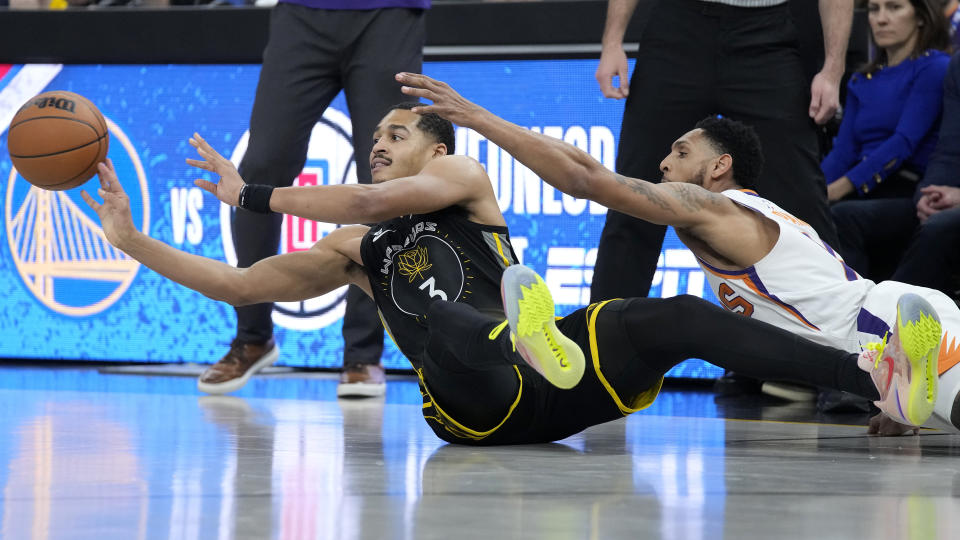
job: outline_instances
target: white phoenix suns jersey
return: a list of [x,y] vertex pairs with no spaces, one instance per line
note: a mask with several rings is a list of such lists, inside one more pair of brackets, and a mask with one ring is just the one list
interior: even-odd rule
[[754,210],[777,223],[780,229],[779,238],[770,252],[753,266],[733,271],[716,268],[698,259],[717,298],[728,310],[766,322],[819,343],[857,352],[860,348],[857,336],[857,320],[867,295],[875,284],[854,272],[831,247],[822,241],[811,226],[751,191],[727,190],[722,193],[738,204]]

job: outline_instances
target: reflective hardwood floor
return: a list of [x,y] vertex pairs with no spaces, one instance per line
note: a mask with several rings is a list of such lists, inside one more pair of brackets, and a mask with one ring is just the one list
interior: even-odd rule
[[336,400],[334,374],[282,374],[259,376],[235,396],[200,396],[191,377],[100,373],[92,368],[43,369],[29,366],[0,368],[0,482],[2,486],[2,537],[12,539],[394,539],[600,539],[611,538],[710,539],[960,539],[960,436],[926,429],[918,437],[882,438],[865,436],[865,415],[819,416],[812,404],[784,404],[771,398],[718,399],[705,388],[666,388],[652,408],[550,445],[486,448],[457,447],[440,442],[422,420],[416,383],[408,377],[391,377],[385,399]]

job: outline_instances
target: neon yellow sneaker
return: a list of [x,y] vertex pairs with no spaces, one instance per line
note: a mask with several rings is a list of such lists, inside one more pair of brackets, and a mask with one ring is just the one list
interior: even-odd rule
[[937,361],[942,333],[942,327],[939,317],[933,307],[920,296],[908,293],[901,296],[897,304],[897,320],[892,331],[881,342],[869,344],[858,360],[859,367],[869,373],[880,395],[880,400],[875,403],[882,411],[898,422],[914,426],[921,426],[932,414],[938,391]]
[[573,388],[581,380],[585,367],[584,353],[576,343],[562,334],[555,325],[554,304],[549,289],[539,275],[529,268],[521,265],[512,265],[505,270],[501,283],[501,292],[504,308],[517,350],[528,364],[554,385],[563,389]]

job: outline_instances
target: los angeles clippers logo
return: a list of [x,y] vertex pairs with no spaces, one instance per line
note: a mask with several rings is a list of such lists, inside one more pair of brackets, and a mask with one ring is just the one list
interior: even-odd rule
[[[357,180],[351,132],[352,128],[349,117],[333,108],[328,108],[319,122],[314,126],[308,146],[307,159],[303,170],[293,181],[293,186],[355,184]],[[283,327],[304,331],[320,329],[334,323],[342,317],[345,310],[346,286],[319,297],[300,302],[280,302],[274,304],[273,321]],[[338,225],[323,223],[285,215],[283,219],[280,252],[285,253],[307,250],[327,234],[336,229]],[[221,235],[225,256],[230,264],[236,265],[237,261],[231,228],[232,213],[236,210],[227,205],[221,205],[220,215]],[[246,133],[240,140],[231,157],[232,162],[238,166],[247,148],[250,133]]]

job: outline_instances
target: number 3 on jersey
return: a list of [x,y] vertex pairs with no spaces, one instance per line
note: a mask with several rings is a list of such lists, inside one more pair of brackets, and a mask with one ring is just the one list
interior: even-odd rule
[[718,298],[722,305],[729,311],[749,317],[754,313],[754,306],[725,283],[721,283],[718,288]]

